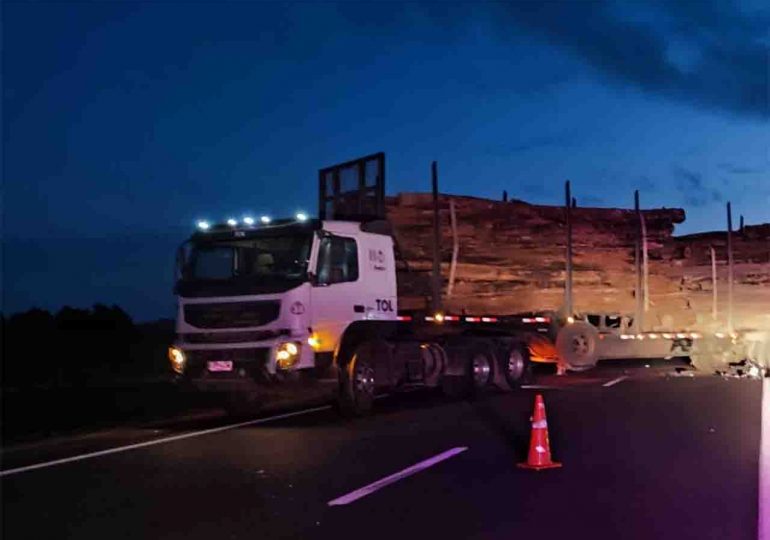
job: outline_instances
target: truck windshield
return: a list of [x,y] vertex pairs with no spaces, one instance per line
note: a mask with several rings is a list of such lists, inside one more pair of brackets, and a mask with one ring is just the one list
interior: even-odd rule
[[285,280],[294,281],[305,281],[307,273],[307,267],[311,243],[311,235],[293,235],[289,236],[271,236],[242,239],[199,242],[192,245],[183,272],[184,279],[191,280],[222,281],[236,280],[265,281]]

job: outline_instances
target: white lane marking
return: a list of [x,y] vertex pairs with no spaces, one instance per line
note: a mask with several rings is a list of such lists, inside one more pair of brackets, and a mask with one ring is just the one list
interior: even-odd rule
[[20,473],[64,464],[132,450],[191,438],[229,430],[244,426],[261,424],[273,421],[331,409],[331,405],[317,407],[263,418],[251,420],[184,434],[157,439],[140,443],[123,446],[40,463],[0,471],[0,477],[7,476]]
[[764,378],[762,387],[761,424],[759,463],[759,477],[758,540],[770,540],[770,378]]
[[456,447],[432,457],[363,487],[328,502],[328,506],[333,506],[346,505],[377,491],[388,485],[415,474],[438,463],[454,456],[467,450],[467,447]]
[[622,376],[607,382],[602,385],[604,387],[611,387],[628,378],[628,376]]

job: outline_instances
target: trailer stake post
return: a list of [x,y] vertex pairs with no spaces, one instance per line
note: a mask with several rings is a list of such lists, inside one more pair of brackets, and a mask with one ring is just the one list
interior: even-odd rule
[[437,162],[433,160],[431,169],[432,175],[433,224],[434,232],[433,247],[432,289],[432,307],[433,313],[439,312],[442,306],[441,297],[441,272],[440,263],[441,255],[440,242],[441,238],[439,216],[439,198],[438,183]]
[[572,244],[572,202],[570,180],[565,181],[565,205],[566,231],[567,235],[566,244],[566,265],[565,288],[564,307],[567,317],[574,316],[573,307],[573,285]]

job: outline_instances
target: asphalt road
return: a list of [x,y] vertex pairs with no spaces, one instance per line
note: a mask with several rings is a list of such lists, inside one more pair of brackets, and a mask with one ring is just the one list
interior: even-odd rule
[[[1,480],[3,538],[188,538],[367,538],[507,539],[512,538],[681,538],[756,539],[758,530],[758,488],[762,382],[714,377],[674,377],[670,367],[637,365],[632,367],[606,366],[581,375],[539,377],[534,384],[548,387],[491,394],[473,401],[450,402],[432,392],[417,392],[379,400],[374,416],[346,421],[327,408],[274,420],[227,428],[227,420],[214,414],[179,421],[121,428],[92,435],[3,449]],[[552,451],[563,468],[539,472],[516,468],[526,455],[534,393],[545,396]],[[329,506],[330,502],[419,463],[427,467],[392,482],[348,504]],[[77,459],[26,470],[22,467],[73,457]],[[433,464],[425,461],[449,451],[456,453]],[[106,453],[83,458],[84,452]]]

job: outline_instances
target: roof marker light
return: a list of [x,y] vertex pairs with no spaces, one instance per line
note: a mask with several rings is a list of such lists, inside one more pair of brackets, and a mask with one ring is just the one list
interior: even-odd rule
[[246,216],[248,217],[244,217],[243,222],[247,225],[252,226],[250,225],[254,225],[255,221],[252,217]]
[[230,218],[227,220],[227,224],[232,227],[238,226],[237,225],[238,223],[236,219]]
[[295,215],[297,220],[302,222],[307,221],[308,217],[307,214],[303,213],[304,212],[300,212]]
[[271,223],[271,218],[268,216],[264,216],[264,215],[260,217],[260,222],[263,224],[267,224]]
[[210,228],[210,224],[205,220],[201,220],[197,222],[197,227],[201,230],[207,230]]

